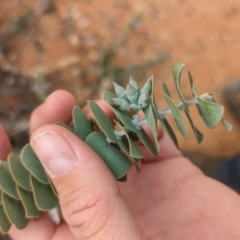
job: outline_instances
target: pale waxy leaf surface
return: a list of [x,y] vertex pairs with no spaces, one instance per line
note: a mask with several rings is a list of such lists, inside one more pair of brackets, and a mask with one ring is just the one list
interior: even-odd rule
[[173,130],[172,129],[172,128],[165,117],[160,115],[158,108],[156,104],[155,98],[154,95],[154,89],[153,89],[154,87],[152,83],[152,92],[150,96],[150,103],[152,107],[154,113],[156,117],[161,123],[163,127],[167,132],[169,136],[170,136],[176,147],[178,147],[178,142],[175,134]]
[[153,77],[151,77],[148,81],[149,86],[151,86],[151,88],[149,92],[151,93],[150,95],[150,103],[143,109],[143,111],[145,115],[149,126],[153,137],[155,146],[158,152],[159,150],[160,152],[160,147],[158,139],[157,125],[157,121],[156,120],[153,108],[154,108],[153,104],[153,101],[151,101],[152,98],[154,98],[154,96],[151,96],[152,95],[154,94],[154,86]]
[[184,105],[184,111],[187,118],[194,133],[196,139],[198,143],[202,142],[203,138],[203,134],[196,128],[191,117],[190,112],[181,91],[181,75],[184,65],[183,63],[177,63],[173,68],[173,76],[174,80],[177,90],[179,96],[183,105]]
[[127,86],[126,93],[127,91],[127,96],[130,103],[135,103],[136,105],[138,100],[139,94],[138,88],[137,90],[130,82]]
[[[192,119],[190,113],[189,109],[181,93],[180,89],[179,90],[178,89],[179,95],[185,107],[184,111],[186,116],[187,117],[191,127],[194,133],[196,139],[198,143],[201,143],[203,141],[203,137],[204,137],[202,133],[196,128]],[[193,81],[193,79],[190,73],[191,72],[188,72],[189,80],[191,77],[191,81]]]
[[41,213],[38,209],[36,205],[34,200],[33,193],[28,191],[24,189],[19,186],[18,185],[17,190],[19,195],[22,202],[23,206],[25,210],[26,216],[28,218],[33,217],[31,218],[38,217],[39,217]]
[[224,110],[223,106],[200,98],[201,97],[197,97],[198,102],[197,105],[198,108],[205,123],[209,128],[213,128],[217,126],[220,121],[222,120],[223,116]]
[[115,147],[108,143],[106,139],[101,133],[97,132],[93,132],[87,137],[86,142],[103,160],[111,171],[115,177],[116,179],[120,179],[126,175],[131,165],[131,164],[128,158],[123,154]]
[[2,197],[2,198],[4,209],[11,223],[13,223],[18,229],[22,229],[26,227],[28,222],[28,220],[25,215],[26,215],[25,212],[24,208],[21,202],[21,201],[14,199],[6,194],[4,193]]
[[44,184],[36,179],[32,176],[31,177],[30,182],[32,187],[34,198],[36,204],[39,210],[46,211],[51,209],[57,206],[58,204],[58,199],[53,192],[53,191],[50,185],[48,184]]
[[129,81],[135,88],[136,89],[138,90],[139,88],[137,83],[134,79],[133,76],[130,76]]
[[178,92],[179,90],[181,93],[180,87],[181,83],[180,82],[181,78],[181,74],[184,67],[184,63],[179,62],[175,64],[174,65],[172,69],[172,72],[174,80],[177,85]]
[[209,101],[204,99],[197,95],[193,80],[193,79],[191,76],[191,74],[189,74],[189,79],[193,95],[194,95],[198,102],[196,105],[200,114],[203,119],[203,120],[207,127],[212,128],[216,127],[217,124],[221,121],[222,121],[223,117],[224,110],[223,106],[222,106],[217,103],[215,98],[212,98],[212,101]]
[[11,223],[8,218],[6,213],[5,212],[4,208],[1,204],[0,206],[0,229],[3,234],[7,233],[9,230],[12,224]]
[[201,143],[203,141],[203,137],[204,137],[202,133],[196,128],[190,115],[190,113],[188,109],[185,109],[184,111],[186,116],[189,121],[191,127],[194,133],[196,139],[198,143]]
[[113,83],[114,88],[116,95],[120,98],[125,98],[126,99],[127,98],[126,93],[126,91],[123,87],[118,84],[114,82]]
[[183,137],[186,139],[188,138],[188,133],[182,116],[181,113],[178,108],[174,103],[171,98],[167,95],[165,93],[165,98],[170,108],[175,121]]
[[231,131],[233,128],[232,124],[230,124],[227,120],[223,119],[222,118],[222,122],[224,126],[227,131]]
[[[233,128],[232,124],[231,124],[226,120],[222,118],[222,120],[221,120],[224,127],[227,131],[231,131]],[[218,103],[217,99],[213,96],[210,95],[210,101],[214,103],[218,104]]]
[[30,178],[30,174],[27,170],[23,165],[18,155],[12,153],[12,154],[9,155],[8,162],[9,168],[12,176],[16,183],[17,183],[23,188],[29,191],[31,191]]
[[[115,122],[125,134],[126,137],[128,142],[128,150],[127,152],[131,157],[136,158],[143,158],[143,155],[142,154],[134,142],[129,136],[125,130],[119,123]],[[121,141],[122,142],[120,138],[118,141],[119,144],[120,142],[120,147],[122,147]],[[124,150],[124,146],[123,149],[126,153],[126,147]]]
[[114,127],[109,119],[100,107],[93,101],[88,101],[88,105],[95,119],[97,125],[101,130],[107,137],[112,143],[117,143],[117,139],[115,134],[114,131],[115,130]]
[[12,197],[12,198],[19,199],[19,197],[16,188],[16,184],[13,179],[10,172],[8,164],[6,161],[2,161],[0,165],[0,182],[1,188],[3,191],[5,193]]
[[158,157],[158,152],[154,144],[150,138],[147,134],[142,127],[138,130],[138,133],[137,131],[138,136],[142,142],[149,151],[151,153],[155,156]]
[[158,141],[158,137],[157,124],[153,110],[152,106],[150,103],[148,106],[143,109],[143,111],[145,115],[149,126],[151,130],[152,135],[154,140],[155,146],[158,152],[160,150],[160,146]]
[[[183,110],[187,118],[194,133],[196,139],[198,143],[202,142],[203,138],[203,134],[196,128],[191,117],[189,110],[184,98],[183,97],[181,93],[180,86],[178,82],[175,82],[178,92],[178,93],[183,105],[184,105],[184,110]],[[170,93],[168,89],[166,84],[163,84],[163,87],[164,93],[170,97]]]
[[193,78],[190,72],[188,72],[188,75],[190,84],[193,97],[196,97],[197,95],[195,87]]
[[3,192],[0,188],[0,204],[4,204],[2,202],[2,198]]
[[133,132],[137,132],[138,130],[134,124],[133,123],[131,118],[126,111],[126,113],[125,113],[119,110],[111,105],[111,98],[113,98],[116,96],[110,92],[105,92],[102,97],[107,101],[114,112],[119,120],[123,123],[123,125],[129,129],[129,130]]
[[73,123],[75,131],[78,136],[79,137],[84,141],[90,133],[94,131],[91,120],[87,118],[80,107],[76,106],[75,106],[73,110]]
[[32,149],[29,143],[23,149],[21,155],[21,160],[25,168],[40,181],[43,183],[48,184],[49,182],[48,178],[45,171],[38,158]]
[[176,136],[171,126],[168,122],[166,118],[164,117],[160,118],[162,117],[158,118],[160,119],[161,123],[164,127],[164,128],[167,132],[171,138],[177,148],[178,148],[178,141]]
[[153,77],[152,77],[150,78],[149,78],[142,88],[141,87],[140,94],[139,95],[143,94],[145,92],[149,93],[150,96],[151,94],[152,89]]
[[163,92],[170,97],[171,97],[170,92],[166,84],[164,82],[162,85]]

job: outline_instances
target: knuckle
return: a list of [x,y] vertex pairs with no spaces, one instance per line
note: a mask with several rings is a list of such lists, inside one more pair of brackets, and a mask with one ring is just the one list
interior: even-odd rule
[[[108,220],[111,210],[111,204],[107,197],[92,188],[89,188],[89,186],[85,186],[77,189],[71,192],[66,196],[62,197],[60,201],[62,210],[62,213],[65,220],[71,228],[77,228],[81,229],[82,235],[86,230],[88,235],[92,233],[94,235],[102,230]],[[107,208],[109,211],[105,212]]]

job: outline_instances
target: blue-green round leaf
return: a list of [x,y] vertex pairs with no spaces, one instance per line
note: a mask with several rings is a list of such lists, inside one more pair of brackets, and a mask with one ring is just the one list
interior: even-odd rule
[[112,143],[117,143],[117,139],[115,134],[114,131],[115,130],[114,127],[109,119],[103,111],[95,102],[90,100],[89,102],[88,100],[88,105],[91,111],[94,116],[96,123],[101,130],[107,137]]
[[180,84],[181,79],[181,75],[184,65],[184,63],[179,62],[177,63],[173,66],[172,72],[174,80],[177,86],[178,90],[180,90],[180,86],[181,82]]
[[32,149],[29,143],[23,149],[21,155],[21,160],[25,168],[37,179],[43,183],[48,184],[49,182],[48,178],[45,171],[38,158]]
[[160,147],[158,139],[158,137],[157,124],[155,116],[153,111],[152,104],[150,104],[145,108],[143,110],[145,115],[149,126],[151,130],[152,135],[154,140],[155,146],[158,152],[159,150],[160,152]]
[[[184,105],[184,111],[187,118],[190,124],[198,143],[202,142],[203,138],[203,134],[196,128],[191,117],[190,112],[183,96],[181,90],[181,75],[184,65],[183,63],[177,63],[173,68],[173,75],[175,83],[178,93],[179,96],[183,105]],[[193,84],[193,79],[189,71],[188,73],[189,78],[190,80],[190,77]],[[192,87],[192,90],[194,93],[193,95],[195,96],[195,91]],[[169,94],[166,95],[170,96]]]
[[0,204],[4,204],[2,202],[2,198],[3,192],[0,188]]
[[222,119],[222,122],[224,126],[227,131],[231,131],[233,128],[232,124],[231,124],[227,121],[224,119]]
[[197,96],[196,91],[194,84],[194,81],[192,76],[190,72],[188,72],[189,83],[190,83],[192,94],[195,98],[196,94]]
[[195,126],[192,119],[188,108],[187,107],[184,111],[186,116],[188,119],[194,133],[196,139],[198,143],[201,143],[203,140],[203,135]]
[[5,212],[4,208],[1,204],[0,206],[0,229],[3,234],[6,234],[9,230],[12,224],[11,223],[8,218],[6,213]]
[[175,134],[173,130],[164,115],[161,115],[159,112],[159,110],[156,104],[154,93],[154,86],[152,82],[152,92],[150,96],[150,103],[152,107],[153,112],[155,116],[161,123],[163,127],[166,131],[174,143],[177,148],[178,146],[178,142]]
[[115,147],[111,145],[101,133],[97,132],[93,132],[87,137],[86,142],[103,160],[113,174],[116,179],[120,179],[126,175],[129,169],[131,164],[127,157],[123,154]]
[[94,131],[91,120],[87,118],[81,109],[77,106],[75,106],[73,110],[73,122],[74,128],[78,137],[79,137],[84,141],[90,133]]
[[26,190],[31,191],[30,178],[30,174],[27,170],[23,165],[21,161],[19,156],[15,154],[10,154],[9,159],[8,157],[10,171],[15,182],[19,184],[20,186]]
[[[183,105],[184,105],[184,111],[187,118],[190,124],[198,143],[202,142],[203,138],[203,134],[196,128],[191,117],[190,112],[183,96],[181,92],[181,73],[183,69],[184,65],[183,63],[177,63],[173,68],[173,75],[175,83],[178,93],[179,96]],[[196,96],[195,89],[193,86],[193,79],[189,71],[188,74],[190,82],[192,88],[193,96]]]
[[2,197],[2,198],[4,209],[7,215],[9,220],[19,229],[22,229],[26,227],[28,222],[28,220],[25,215],[25,211],[22,203],[19,201],[11,197],[4,193]]
[[37,206],[39,210],[45,211],[50,210],[57,206],[58,206],[58,199],[55,195],[50,185],[48,184],[44,184],[36,179],[35,179],[32,175],[30,180],[33,191],[34,199]]
[[19,197],[16,189],[16,185],[17,185],[14,181],[9,170],[8,162],[6,161],[2,161],[0,165],[0,184],[1,188],[3,191],[4,192],[13,198],[18,199],[19,199]]
[[213,102],[211,102],[201,98],[202,97],[197,97],[198,102],[197,105],[199,111],[205,123],[209,128],[213,128],[222,120],[223,116],[224,110],[223,106],[220,105]]
[[158,157],[158,152],[154,144],[150,138],[144,130],[143,128],[140,128],[137,133],[138,135],[138,136],[142,142],[149,151],[151,153],[155,156]]
[[123,151],[128,154],[132,157],[137,159],[142,158],[143,158],[143,155],[142,154],[134,142],[130,137],[123,127],[118,123],[116,121],[116,125],[118,125],[121,130],[125,133],[126,138],[128,142],[127,146],[120,140],[122,139],[118,139],[118,143]]
[[167,95],[165,93],[165,98],[170,108],[173,115],[175,121],[183,137],[186,139],[188,138],[188,133],[182,116],[181,113],[178,108],[174,103],[171,98]]
[[170,92],[166,84],[164,83],[163,82],[162,86],[164,93],[170,97],[171,97]]
[[26,190],[18,186],[17,190],[23,205],[24,209],[25,209],[26,217],[28,218],[32,217],[31,218],[39,217],[40,216],[40,212],[37,207],[34,200],[33,193]]

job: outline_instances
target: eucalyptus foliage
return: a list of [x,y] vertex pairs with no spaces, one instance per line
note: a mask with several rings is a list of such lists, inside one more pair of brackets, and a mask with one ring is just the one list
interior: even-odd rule
[[[73,110],[72,122],[69,126],[63,123],[56,123],[71,131],[84,141],[99,155],[109,168],[116,179],[120,181],[126,181],[128,172],[132,162],[138,171],[140,171],[140,162],[144,157],[138,147],[137,141],[142,143],[151,154],[156,157],[161,149],[158,139],[157,122],[159,121],[177,147],[178,142],[174,132],[166,117],[170,113],[173,117],[181,135],[186,139],[189,137],[188,132],[183,115],[184,114],[188,120],[197,141],[199,144],[203,139],[203,135],[195,126],[189,110],[189,105],[196,105],[200,115],[207,127],[213,128],[222,122],[227,130],[231,130],[231,126],[227,121],[223,119],[224,108],[217,101],[215,97],[207,93],[200,95],[197,94],[193,79],[189,72],[188,76],[193,97],[194,98],[186,100],[181,92],[181,75],[184,63],[176,63],[172,69],[173,77],[181,103],[175,104],[165,83],[162,87],[164,97],[169,107],[170,108],[162,110],[157,107],[154,95],[154,85],[152,77],[148,79],[141,89],[131,75],[126,89],[116,83],[113,84],[115,93],[105,92],[102,97],[108,102],[116,117],[113,123],[108,117],[94,101],[88,101],[88,106],[92,113],[93,118],[88,118],[78,106],[75,106]],[[8,232],[12,224],[21,229],[26,227],[29,219],[39,217],[42,211],[49,211],[53,217],[59,219],[53,210],[59,207],[58,196],[52,183],[34,152],[28,143],[22,150],[20,156],[13,153],[9,155],[7,161],[1,161],[0,168],[0,230],[4,233]],[[147,124],[151,132],[151,137],[147,134],[143,127]],[[140,119],[140,112],[145,116]]]

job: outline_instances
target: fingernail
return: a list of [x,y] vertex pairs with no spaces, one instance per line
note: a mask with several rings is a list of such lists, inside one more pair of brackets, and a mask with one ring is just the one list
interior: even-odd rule
[[31,145],[35,153],[48,172],[54,177],[58,177],[68,172],[76,166],[77,162],[77,158],[75,153],[69,142],[67,140],[62,134],[55,132],[50,131],[48,132],[44,132],[38,135],[34,136],[31,142]]

